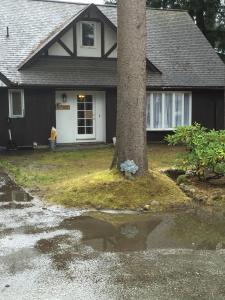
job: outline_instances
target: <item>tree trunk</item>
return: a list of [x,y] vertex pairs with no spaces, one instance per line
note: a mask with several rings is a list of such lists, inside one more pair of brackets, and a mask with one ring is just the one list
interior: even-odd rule
[[137,175],[143,175],[148,169],[146,142],[146,0],[118,0],[118,31],[117,35],[118,45],[118,72],[117,115],[117,140],[118,162],[118,168],[123,161],[132,160],[138,165],[139,169]]

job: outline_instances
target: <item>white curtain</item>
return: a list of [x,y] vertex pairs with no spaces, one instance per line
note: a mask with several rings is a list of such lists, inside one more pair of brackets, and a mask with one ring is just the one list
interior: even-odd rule
[[153,128],[162,128],[162,93],[153,93]]
[[190,125],[191,121],[191,113],[190,109],[191,97],[190,93],[172,92],[164,92],[166,93],[158,92],[154,92],[147,95],[147,103],[146,124],[148,129],[171,129],[178,126]]
[[184,95],[184,126],[186,126],[190,125],[190,94],[186,93]]
[[165,94],[164,107],[164,128],[173,128],[173,98],[173,94],[171,93],[167,93]]
[[147,106],[146,121],[147,127],[148,129],[151,128],[151,116],[150,118],[151,114],[151,107],[150,102],[151,98],[151,94],[147,94]]
[[176,93],[175,96],[175,127],[183,125],[182,124],[182,94]]

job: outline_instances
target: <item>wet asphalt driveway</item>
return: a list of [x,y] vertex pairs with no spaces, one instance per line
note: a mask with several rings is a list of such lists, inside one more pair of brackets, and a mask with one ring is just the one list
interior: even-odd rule
[[54,300],[69,299],[67,300],[92,299],[106,300],[115,299],[214,299],[218,300],[225,299],[225,247],[225,218],[223,213],[214,216],[196,211],[183,212],[178,214],[152,215],[130,215],[98,213],[90,213],[53,206],[44,207],[43,203],[36,199],[32,199],[12,183],[8,177],[0,173],[0,300],[31,300],[35,299]]

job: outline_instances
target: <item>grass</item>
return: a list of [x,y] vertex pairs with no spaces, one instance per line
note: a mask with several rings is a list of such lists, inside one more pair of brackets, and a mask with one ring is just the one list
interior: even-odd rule
[[133,181],[128,181],[116,171],[109,171],[113,151],[112,148],[91,149],[67,152],[47,152],[25,153],[10,155],[5,155],[1,157],[0,166],[13,176],[18,184],[33,191],[48,201],[75,207],[87,207],[122,209],[136,209],[148,204],[155,200],[161,204],[154,210],[162,210],[174,206],[186,205],[188,201],[187,197],[183,194],[173,181],[159,172],[160,169],[172,167],[174,165],[177,152],[183,151],[182,148],[169,147],[165,145],[153,145],[148,148],[149,162],[151,170],[148,175]]

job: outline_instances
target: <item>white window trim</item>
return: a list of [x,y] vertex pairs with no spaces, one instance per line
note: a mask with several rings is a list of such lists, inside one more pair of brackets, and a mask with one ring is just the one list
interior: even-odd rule
[[[184,112],[184,94],[189,94],[190,98],[189,105],[189,124],[193,123],[192,122],[192,92],[188,91],[163,91],[165,92],[159,91],[150,91],[152,92],[147,92],[147,98],[151,99],[150,100],[150,128],[146,126],[147,127],[146,130],[149,131],[172,131],[176,130],[175,123],[175,94],[182,94],[182,111]],[[162,128],[153,128],[153,108],[152,110],[153,104],[153,93],[161,93],[162,95],[162,126],[164,123],[164,104],[165,94],[168,93],[172,93],[173,97],[172,95],[173,100],[172,103],[173,119],[172,121],[173,123],[173,127],[171,128],[165,128],[163,125]],[[184,113],[182,115],[182,125],[184,122]]]
[[[96,27],[96,22],[88,21],[81,21],[80,24],[80,31],[81,43],[81,47],[83,48],[92,49],[96,49],[96,41],[97,35],[96,31],[97,25]],[[89,46],[83,45],[83,27],[82,25],[85,24],[89,24],[94,25],[94,44],[93,46]]]
[[[25,110],[24,97],[24,90],[20,89],[12,89],[8,90],[9,109],[9,118],[24,118],[25,114]],[[14,115],[13,113],[12,102],[13,104],[12,99],[12,92],[20,92],[21,96],[21,102],[22,110],[22,114],[20,115]]]

